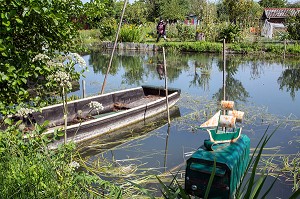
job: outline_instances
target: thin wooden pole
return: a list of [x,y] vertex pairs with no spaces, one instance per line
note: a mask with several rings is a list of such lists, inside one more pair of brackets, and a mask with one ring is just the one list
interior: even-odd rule
[[165,74],[164,72],[165,76],[165,84],[166,100],[167,113],[168,117],[168,126],[170,126],[170,114],[169,110],[168,95],[168,91],[167,76],[167,69],[166,65],[165,50],[163,46],[163,54],[164,64],[164,68]]
[[284,60],[286,56],[286,54],[287,42],[285,38],[284,43]]
[[102,94],[104,93],[104,89],[106,84],[106,80],[110,70],[112,63],[113,57],[117,42],[119,33],[121,28],[123,18],[124,14],[126,8],[127,0],[125,0],[124,3],[122,12],[118,28],[115,39],[113,48],[111,54],[109,63],[108,67],[107,72],[104,79],[101,91],[101,95]]
[[225,39],[223,39],[223,100],[226,100],[226,91],[225,93],[226,87],[226,78],[225,74],[226,70],[226,59],[225,44]]
[[85,80],[82,80],[82,93],[83,91],[82,95],[83,93],[83,98],[87,97],[86,96],[86,87]]
[[166,173],[167,167],[167,158],[168,154],[167,156],[168,148],[168,142],[170,131],[170,126],[168,126],[166,140],[165,148],[164,161],[164,168]]

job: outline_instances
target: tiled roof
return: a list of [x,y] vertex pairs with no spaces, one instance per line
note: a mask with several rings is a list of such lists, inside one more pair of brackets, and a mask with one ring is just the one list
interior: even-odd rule
[[265,11],[266,18],[285,18],[291,15],[294,16],[298,14],[299,12],[300,14],[300,8],[265,8],[264,13]]

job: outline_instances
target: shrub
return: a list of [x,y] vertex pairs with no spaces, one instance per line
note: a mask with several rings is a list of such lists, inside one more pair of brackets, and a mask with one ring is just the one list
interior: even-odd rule
[[106,39],[110,40],[115,36],[117,28],[117,23],[115,19],[113,18],[104,18],[100,21],[102,22],[99,24],[100,35],[99,35],[101,40]]
[[140,42],[142,38],[142,33],[139,27],[135,25],[133,25],[125,24],[121,29],[118,41],[121,42]]
[[241,29],[236,25],[232,24],[230,24],[222,30],[221,31],[219,35],[219,40],[221,40],[225,39],[226,43],[233,43],[239,40],[240,38],[241,33]]
[[182,24],[177,24],[176,27],[178,31],[178,36],[181,42],[182,41],[193,40],[195,36],[196,31],[194,26],[190,26]]

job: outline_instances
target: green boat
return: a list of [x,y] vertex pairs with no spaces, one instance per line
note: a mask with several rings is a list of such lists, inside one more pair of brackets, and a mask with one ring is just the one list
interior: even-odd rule
[[[237,128],[236,126],[236,122],[241,122],[243,118],[244,114],[244,112],[235,110],[233,110],[234,102],[232,101],[223,101],[221,102],[222,110],[218,111],[217,113],[208,120],[202,124],[197,128],[208,131],[209,136],[209,140],[204,140],[204,144],[209,150],[213,150],[213,146],[216,144],[224,143],[233,142],[237,141],[240,137],[241,136],[242,128],[241,127]],[[223,114],[220,113],[223,112]]]
[[241,135],[239,139],[235,142],[231,143],[225,143],[219,144],[215,146],[214,151],[207,150],[207,148],[203,146],[193,153],[191,157],[187,161],[185,179],[185,189],[188,194],[202,198],[204,197],[210,176],[214,167],[214,161],[216,161],[216,169],[214,179],[209,194],[209,198],[220,199],[226,199],[233,198],[237,188],[240,183],[246,169],[249,161],[250,147],[250,141],[249,137],[245,135]]

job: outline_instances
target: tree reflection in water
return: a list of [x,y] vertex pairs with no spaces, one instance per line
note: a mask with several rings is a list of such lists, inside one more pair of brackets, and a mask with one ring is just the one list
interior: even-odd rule
[[287,92],[290,92],[290,95],[294,101],[295,97],[296,90],[297,91],[298,91],[300,87],[300,70],[299,66],[292,66],[284,70],[281,75],[278,79],[277,81],[279,85],[281,90],[283,90],[285,87]]

